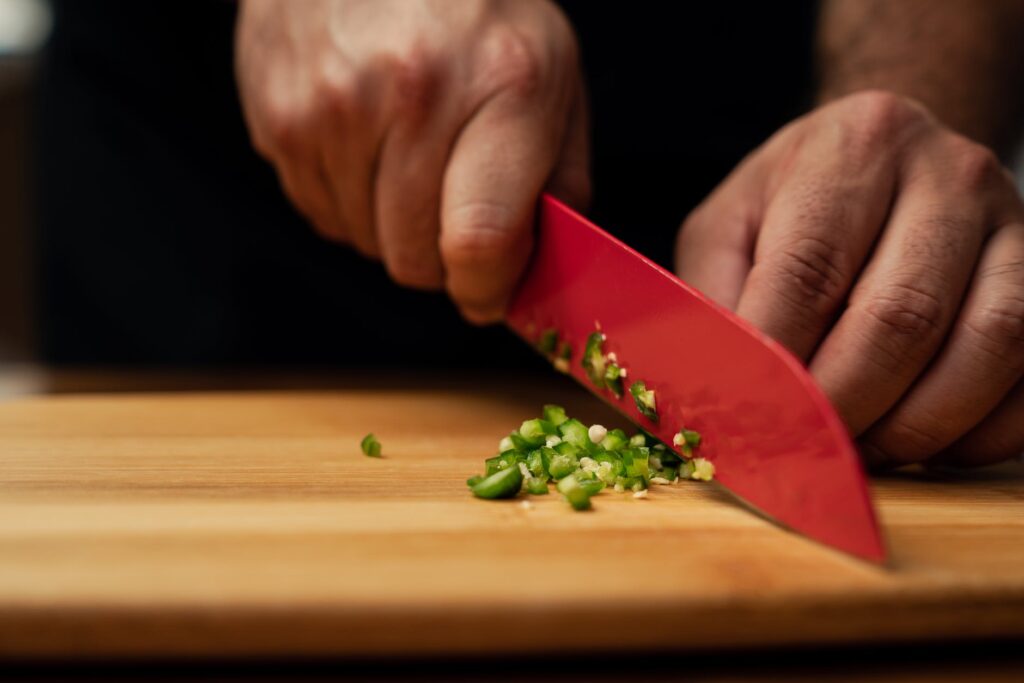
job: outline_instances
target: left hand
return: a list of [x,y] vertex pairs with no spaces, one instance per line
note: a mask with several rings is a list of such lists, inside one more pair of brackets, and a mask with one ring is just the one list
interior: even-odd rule
[[1012,179],[991,151],[943,126],[920,105],[887,92],[856,93],[829,104],[788,125],[746,159],[686,220],[677,242],[676,269],[684,279],[772,336],[804,361],[859,442],[869,465],[898,465],[929,460],[960,465],[987,464],[1024,452],[1024,208]]

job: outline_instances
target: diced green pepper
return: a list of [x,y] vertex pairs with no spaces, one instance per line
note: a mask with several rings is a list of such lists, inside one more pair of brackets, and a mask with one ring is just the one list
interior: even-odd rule
[[561,455],[566,455],[579,456],[581,449],[572,443],[566,440],[553,447],[554,451]]
[[701,444],[701,436],[699,432],[687,429],[680,429],[680,431],[673,436],[673,445],[680,449],[684,456],[688,458],[692,457],[694,450]]
[[618,451],[625,447],[629,442],[623,430],[619,429],[613,429],[606,434],[605,438],[600,445],[606,451]]
[[657,423],[658,419],[655,396],[655,391],[647,389],[644,381],[636,381],[630,387],[630,392],[640,413],[652,421]]
[[512,443],[515,451],[526,453],[535,448],[536,446],[522,437],[517,430],[510,434],[508,438]]
[[591,496],[575,477],[566,477],[559,482],[557,486],[558,491],[562,494],[573,508],[578,511],[589,509],[591,506],[590,500]]
[[382,453],[382,447],[380,442],[376,438],[373,433],[368,433],[361,441],[361,449],[364,455],[372,457],[380,457]]
[[483,476],[478,475],[468,478],[466,481],[467,485],[471,488],[484,479]]
[[570,370],[570,364],[572,353],[571,347],[567,342],[563,342],[560,347],[556,356],[552,361],[555,369],[561,372],[569,374]]
[[572,418],[567,420],[558,427],[558,429],[564,442],[568,442],[579,449],[585,449],[591,444],[588,433],[588,428],[578,420]]
[[547,436],[557,434],[557,429],[552,423],[542,419],[534,419],[523,421],[519,431],[519,436],[533,448],[544,445]]
[[509,467],[486,477],[472,486],[471,491],[477,497],[488,499],[511,498],[518,494],[522,486],[523,477],[518,467]]
[[582,365],[587,375],[596,386],[603,389],[605,385],[606,358],[603,352],[603,345],[604,337],[603,333],[599,331],[595,331],[589,335],[586,342],[582,359]]
[[632,448],[622,452],[623,463],[626,475],[629,477],[640,477],[646,480],[650,478],[649,457],[645,448]]
[[543,407],[543,419],[556,427],[559,426],[568,420],[565,409],[559,405],[548,404]]
[[596,478],[578,479],[579,486],[590,496],[595,495],[605,488],[606,484],[602,479],[594,477]]
[[705,458],[694,458],[693,463],[694,470],[690,477],[695,480],[710,481],[714,478],[715,470],[714,464]]
[[536,495],[545,495],[549,493],[549,488],[546,479],[534,477],[527,480],[525,488],[529,494]]
[[555,353],[558,341],[558,331],[553,328],[549,328],[542,333],[537,343],[537,347],[540,352],[549,357]]
[[622,369],[615,362],[608,362],[604,375],[604,384],[617,398],[621,398],[623,394]]
[[551,477],[557,480],[564,478],[575,472],[579,465],[579,461],[575,456],[558,454],[550,460],[549,471]]
[[532,451],[527,457],[526,462],[527,467],[534,477],[548,476],[547,473],[544,461],[544,455],[541,449]]

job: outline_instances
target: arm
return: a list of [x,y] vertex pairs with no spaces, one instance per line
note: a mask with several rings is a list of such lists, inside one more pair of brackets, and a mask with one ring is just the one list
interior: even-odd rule
[[1014,0],[824,0],[818,33],[819,102],[824,103],[863,89],[884,89],[917,100],[949,127],[994,149],[1002,159],[1011,158],[1024,125],[1024,1]]

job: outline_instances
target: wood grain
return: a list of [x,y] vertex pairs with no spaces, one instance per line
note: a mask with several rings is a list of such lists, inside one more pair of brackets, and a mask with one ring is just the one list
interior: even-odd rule
[[[27,398],[0,405],[0,654],[9,656],[258,655],[523,652],[886,641],[1024,636],[1024,470],[1016,465],[964,475],[908,474],[877,480],[874,489],[893,558],[887,567],[871,566],[791,534],[749,512],[721,488],[696,483],[654,488],[646,501],[603,492],[590,513],[574,513],[555,495],[532,498],[533,507],[472,499],[463,484],[509,429],[540,410],[536,398],[561,401],[588,421],[617,422],[599,403],[572,386],[522,383],[487,392],[464,382],[313,392],[135,394]],[[359,438],[372,429],[382,441],[386,458],[372,460],[359,453]]]

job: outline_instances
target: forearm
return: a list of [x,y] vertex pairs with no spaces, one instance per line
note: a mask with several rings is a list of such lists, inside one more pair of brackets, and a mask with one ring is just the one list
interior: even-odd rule
[[1005,159],[1013,154],[1024,124],[1024,0],[823,0],[818,32],[819,102],[826,102],[858,90],[880,87],[919,100],[950,127],[995,149]]

